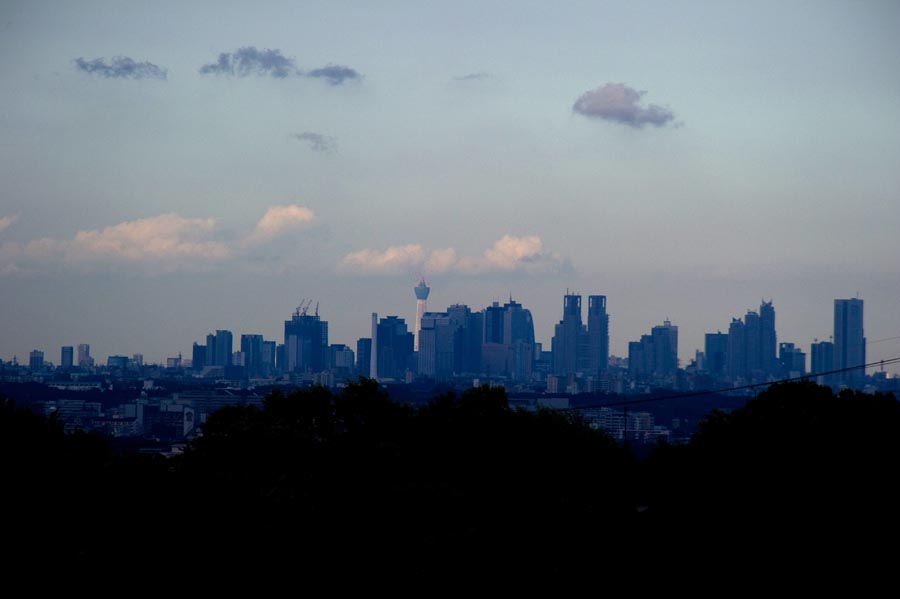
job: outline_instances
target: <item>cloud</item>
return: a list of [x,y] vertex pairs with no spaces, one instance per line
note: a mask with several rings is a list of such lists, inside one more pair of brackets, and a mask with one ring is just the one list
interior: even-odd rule
[[270,207],[259,221],[254,229],[243,241],[244,245],[255,246],[272,241],[288,232],[298,230],[314,223],[317,219],[311,209],[294,204]]
[[323,78],[331,85],[339,85],[343,83],[347,80],[357,80],[362,78],[361,74],[355,70],[349,67],[329,64],[329,65],[306,72],[304,75],[313,78]]
[[370,274],[394,274],[416,268],[424,263],[426,254],[424,248],[416,243],[402,246],[392,246],[383,251],[367,249],[349,253],[342,258],[340,265],[341,270]]
[[206,64],[200,67],[199,72],[203,74],[229,75],[240,77],[246,77],[250,75],[264,76],[268,75],[274,78],[285,78],[289,76],[299,74],[293,59],[286,57],[278,50],[266,49],[260,50],[252,46],[238,48],[234,53],[220,53],[217,62]]
[[397,274],[411,272],[479,274],[501,272],[521,271],[535,274],[559,272],[570,269],[569,263],[557,255],[544,251],[541,239],[537,236],[521,236],[504,235],[480,256],[460,256],[455,248],[445,248],[428,251],[419,244],[392,246],[383,251],[366,249],[346,254],[340,262],[339,271],[360,274]]
[[0,217],[0,233],[14,224],[18,218],[18,215],[11,215]]
[[108,64],[104,58],[99,58],[89,61],[79,57],[73,61],[79,71],[90,74],[95,74],[110,79],[154,79],[167,80],[167,70],[147,61],[139,62],[124,56],[114,56]]
[[37,238],[25,243],[8,242],[0,245],[0,274],[7,275],[72,267],[87,271],[118,269],[151,273],[185,271],[205,271],[225,263],[249,265],[258,262],[263,252],[270,261],[279,259],[277,245],[272,242],[317,221],[311,209],[292,204],[270,207],[250,232],[243,237],[222,234],[215,218],[188,218],[172,213],[123,222],[100,229],[79,230],[70,239]]
[[222,260],[231,257],[231,251],[223,242],[209,239],[216,228],[216,220],[211,218],[201,219],[185,218],[172,213],[120,223],[103,229],[79,231],[67,249],[71,260],[101,260],[135,262],[173,262],[197,260]]
[[312,132],[306,131],[301,133],[292,134],[291,137],[301,141],[308,142],[311,150],[318,152],[324,152],[329,153],[335,151],[337,146],[335,138]]
[[647,92],[635,90],[621,83],[608,83],[603,86],[584,93],[573,105],[573,111],[586,117],[602,119],[626,125],[635,128],[640,128],[648,124],[658,127],[665,125],[675,118],[674,114],[669,110],[654,104],[643,107],[638,104],[640,100]]
[[475,81],[479,80],[490,79],[494,77],[490,74],[485,72],[476,72],[452,78],[456,81]]

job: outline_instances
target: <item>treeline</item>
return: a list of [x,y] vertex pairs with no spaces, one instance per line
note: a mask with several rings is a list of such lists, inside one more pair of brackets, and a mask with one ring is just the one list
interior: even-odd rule
[[187,564],[336,576],[362,572],[408,576],[465,576],[533,569],[554,576],[676,563],[696,563],[744,553],[763,542],[769,556],[780,551],[823,551],[878,531],[886,536],[896,531],[900,448],[900,404],[891,396],[840,393],[807,383],[775,386],[736,411],[709,414],[688,446],[661,446],[642,461],[572,413],[510,410],[503,390],[484,388],[440,396],[418,410],[392,401],[374,381],[361,380],[336,394],[322,388],[271,393],[263,408],[234,406],[214,413],[184,454],[176,458],[111,452],[103,439],[84,434],[64,435],[59,422],[4,405],[0,417],[4,487],[13,504],[6,510],[7,530],[18,559],[60,561],[116,567],[165,559]]

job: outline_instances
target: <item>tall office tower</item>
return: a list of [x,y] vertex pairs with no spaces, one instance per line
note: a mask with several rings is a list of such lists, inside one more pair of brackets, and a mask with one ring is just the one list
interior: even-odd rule
[[248,377],[256,377],[261,376],[263,368],[262,354],[263,352],[263,336],[260,334],[241,334],[241,351],[245,356],[245,372]]
[[371,316],[371,324],[370,373],[370,377],[376,380],[379,380],[378,366],[378,315],[374,311]]
[[856,368],[866,364],[866,353],[863,321],[863,300],[856,298],[834,300],[834,369],[848,369],[835,374],[836,381],[852,388],[860,388],[863,384],[865,373],[864,368]]
[[744,317],[745,344],[746,366],[748,375],[752,378],[759,378],[762,372],[761,347],[761,333],[760,318],[757,312],[750,310]]
[[726,374],[731,382],[746,381],[748,374],[747,350],[745,324],[741,319],[733,318],[728,331],[728,341],[726,359]]
[[662,325],[654,326],[651,330],[651,336],[653,345],[654,363],[653,375],[660,377],[666,377],[675,374],[678,368],[678,327],[671,324],[670,320],[665,320]]
[[777,338],[775,323],[775,313],[773,302],[762,300],[759,311],[759,354],[760,368],[766,376],[773,376],[777,373],[779,364],[776,358]]
[[[533,320],[530,310],[526,309],[510,297],[510,301],[504,305],[504,343],[508,348],[507,376],[514,380],[527,381],[531,379],[534,362],[534,349],[535,345]],[[586,334],[581,337],[587,339]]]
[[357,372],[360,377],[371,378],[371,360],[372,338],[359,338],[357,342],[356,359],[357,357]]
[[447,312],[425,312],[419,320],[420,324],[418,358],[418,373],[439,380],[446,380],[453,374],[454,362],[454,348],[455,332],[459,325],[450,316]]
[[396,316],[388,316],[375,322],[377,315],[373,313],[373,322],[375,329],[372,349],[375,366],[374,374],[377,380],[389,379],[397,381],[404,381],[407,369],[412,365],[414,335],[408,331],[405,320]]
[[606,296],[598,295],[589,296],[587,323],[588,335],[590,341],[589,350],[590,361],[589,368],[592,373],[596,374],[607,370],[609,354],[609,319],[606,308]]
[[482,372],[482,343],[484,335],[484,312],[472,312],[467,305],[455,304],[447,308],[447,313],[453,323],[456,327],[454,335],[454,362],[453,371],[457,374],[464,374],[475,375]]
[[309,304],[296,308],[290,321],[285,321],[284,331],[286,368],[283,372],[321,372],[326,370],[328,345],[328,323],[320,319],[318,310],[311,316],[307,311]]
[[216,366],[216,336],[213,334],[207,334],[206,339],[205,366]]
[[73,366],[73,356],[74,354],[72,346],[63,346],[61,349],[61,354],[60,367],[65,370],[71,369]]
[[728,334],[719,331],[716,333],[707,333],[705,336],[705,342],[706,370],[711,374],[717,377],[724,376],[727,362],[728,338]]
[[84,368],[89,368],[93,367],[94,363],[93,359],[90,355],[90,344],[79,344],[77,349],[78,357],[78,366]]
[[329,370],[338,380],[343,381],[351,377],[355,369],[355,353],[349,346],[342,344],[333,344],[328,347],[329,355]]
[[414,330],[414,346],[413,351],[419,351],[419,333],[421,326],[421,320],[427,309],[426,301],[430,293],[430,289],[426,284],[424,278],[421,278],[419,284],[413,288],[417,300],[416,317],[413,328]]
[[559,376],[566,376],[579,372],[579,365],[584,361],[579,359],[579,348],[584,346],[582,338],[587,332],[582,322],[581,311],[581,296],[567,293],[564,297],[563,319],[555,326],[555,333],[552,339],[551,348],[553,356],[552,373]]
[[233,349],[233,333],[229,330],[217,330],[215,336],[215,340],[214,359],[213,364],[217,366],[228,366],[232,365]]
[[29,367],[32,372],[38,371],[42,369],[44,365],[44,355],[43,351],[37,350],[32,350],[29,355]]
[[206,365],[206,353],[207,347],[204,345],[200,345],[195,342],[192,348],[192,369],[195,371],[202,371]]
[[261,361],[261,366],[262,370],[261,375],[267,377],[271,377],[276,371],[276,341],[264,341],[262,342]]
[[810,352],[811,359],[810,370],[810,374],[817,374],[816,381],[818,385],[832,385],[835,377],[831,374],[821,374],[832,371],[834,367],[834,343],[827,341],[820,341],[815,340],[811,345]]
[[779,344],[779,359],[780,371],[778,375],[785,378],[791,378],[806,375],[806,355],[800,348],[796,347],[794,343],[783,342]]

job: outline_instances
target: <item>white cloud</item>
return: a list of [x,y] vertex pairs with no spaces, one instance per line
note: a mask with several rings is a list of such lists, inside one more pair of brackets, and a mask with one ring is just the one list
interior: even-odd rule
[[399,246],[392,246],[383,251],[366,249],[346,254],[342,259],[340,265],[341,270],[369,274],[387,274],[399,273],[419,267],[424,263],[426,254],[421,245],[414,244]]
[[223,242],[210,239],[216,228],[215,218],[193,219],[170,213],[153,217],[125,222],[99,230],[79,231],[66,249],[66,259],[77,261],[106,260],[117,262],[146,262],[216,261],[229,258],[232,252]]
[[313,211],[308,208],[293,204],[274,206],[269,208],[257,224],[254,230],[245,238],[244,243],[253,246],[271,241],[290,231],[297,230],[312,224],[317,220]]
[[13,224],[14,224],[18,217],[17,215],[7,215],[9,216],[0,217],[0,232],[1,232],[8,228]]
[[339,270],[361,274],[397,274],[407,272],[421,272],[434,273],[455,272],[469,274],[519,270],[534,273],[559,271],[569,265],[557,255],[543,251],[543,244],[539,236],[519,236],[505,235],[479,256],[460,256],[454,247],[428,251],[418,244],[392,246],[383,251],[365,249],[344,255]]

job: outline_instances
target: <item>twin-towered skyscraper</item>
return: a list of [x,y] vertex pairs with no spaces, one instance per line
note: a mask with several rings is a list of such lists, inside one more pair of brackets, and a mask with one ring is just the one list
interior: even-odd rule
[[582,296],[567,293],[564,297],[562,320],[556,325],[551,347],[552,351],[552,362],[551,371],[554,375],[565,377],[581,374],[596,376],[607,370],[609,355],[609,318],[606,308],[606,296],[598,295],[589,296],[587,327],[582,322]]

